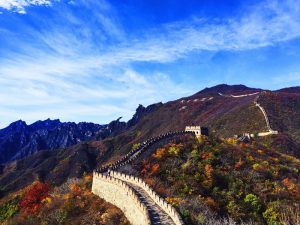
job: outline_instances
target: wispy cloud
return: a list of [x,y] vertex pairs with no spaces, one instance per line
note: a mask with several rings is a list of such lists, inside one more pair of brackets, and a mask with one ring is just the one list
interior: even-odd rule
[[[193,91],[185,84],[179,84],[174,81],[171,73],[162,72],[157,69],[148,72],[144,72],[134,66],[136,62],[147,62],[165,64],[187,57],[195,52],[204,51],[216,52],[221,51],[241,51],[275,45],[280,42],[291,40],[300,36],[300,0],[279,1],[273,0],[265,1],[250,7],[240,15],[234,15],[228,19],[211,20],[204,18],[196,18],[164,24],[150,30],[140,31],[138,36],[127,33],[119,19],[117,10],[105,0],[97,1],[80,1],[62,2],[63,8],[51,8],[51,18],[33,15],[33,26],[24,26],[22,35],[0,27],[2,34],[8,34],[6,42],[14,41],[21,48],[13,52],[8,49],[0,55],[0,116],[5,123],[20,118],[31,121],[47,117],[58,117],[77,121],[83,118],[99,118],[99,122],[108,122],[107,118],[116,118],[123,115],[127,120],[132,114],[134,109],[139,103],[148,104],[163,100],[167,100],[187,94]],[[24,14],[26,6],[35,5],[51,5],[51,0],[34,0],[26,1],[0,0],[0,7]],[[83,17],[77,12],[84,12],[89,17]]]
[[50,6],[51,4],[51,0],[0,0],[0,7],[5,9],[7,10],[11,10],[18,13],[25,14],[26,12],[25,8],[29,6],[35,6],[40,5]]

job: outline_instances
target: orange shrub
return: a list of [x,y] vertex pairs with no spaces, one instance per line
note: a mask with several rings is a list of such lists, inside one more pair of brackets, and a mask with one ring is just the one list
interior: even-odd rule
[[209,208],[215,209],[213,210],[218,210],[219,209],[219,205],[218,204],[213,198],[209,197],[207,197],[206,200],[207,205],[211,207]]
[[206,164],[205,167],[205,174],[210,182],[212,182],[212,178],[213,168],[210,164]]
[[156,151],[152,156],[157,159],[162,159],[166,154],[167,153],[165,148],[160,148],[156,150]]
[[81,191],[80,187],[76,184],[72,184],[71,183],[70,188],[72,190],[72,194],[75,198],[76,197],[81,195]]
[[296,185],[293,181],[288,178],[285,178],[282,182],[282,183],[291,193],[295,194],[299,194],[299,191]]

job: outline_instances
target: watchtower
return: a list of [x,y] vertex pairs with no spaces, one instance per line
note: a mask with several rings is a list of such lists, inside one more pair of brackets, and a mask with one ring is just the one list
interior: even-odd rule
[[186,126],[185,129],[185,131],[192,132],[194,132],[197,138],[201,137],[203,135],[208,136],[208,128],[199,126]]

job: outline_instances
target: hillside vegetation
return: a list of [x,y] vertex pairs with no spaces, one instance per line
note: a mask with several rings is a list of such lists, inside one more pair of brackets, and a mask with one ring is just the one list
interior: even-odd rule
[[300,224],[300,160],[290,155],[273,150],[267,137],[258,139],[249,144],[239,143],[232,139],[221,140],[213,138],[204,138],[200,141],[188,136],[184,138],[175,139],[161,147],[153,149],[150,157],[143,157],[132,165],[130,170],[127,166],[126,171],[130,171],[135,175],[140,176],[162,196],[178,209],[187,224],[214,224],[213,221],[219,221],[223,218],[230,218],[237,222],[243,221],[258,224],[278,225],[283,224]]

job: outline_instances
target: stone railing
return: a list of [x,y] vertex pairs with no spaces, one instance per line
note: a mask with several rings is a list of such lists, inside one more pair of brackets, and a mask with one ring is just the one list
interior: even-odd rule
[[150,225],[151,223],[150,217],[146,205],[142,203],[132,188],[123,181],[110,176],[107,176],[94,172],[93,177],[92,192],[102,198],[114,205],[115,205],[121,209],[131,224],[136,225]]
[[101,173],[106,172],[109,170],[107,169],[115,170],[120,167],[125,165],[131,162],[136,159],[139,155],[146,151],[149,147],[163,139],[174,136],[178,135],[191,134],[195,134],[194,132],[190,131],[175,131],[173,132],[168,132],[164,134],[162,134],[156,137],[151,138],[143,142],[142,142],[140,146],[134,149],[133,149],[124,156],[119,160],[112,164],[96,169],[96,172]]
[[110,176],[126,182],[134,184],[138,186],[144,190],[152,199],[155,203],[161,207],[170,217],[174,222],[177,225],[182,225],[184,224],[179,214],[173,206],[168,203],[162,198],[158,195],[156,193],[152,188],[141,179],[140,178],[114,171],[109,171]]

